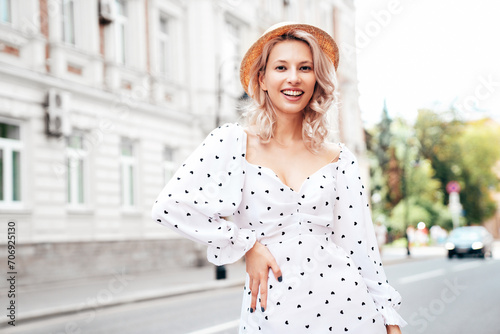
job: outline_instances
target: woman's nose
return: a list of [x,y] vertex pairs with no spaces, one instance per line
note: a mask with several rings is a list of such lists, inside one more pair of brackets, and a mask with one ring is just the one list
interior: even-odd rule
[[299,83],[300,81],[300,77],[298,71],[294,69],[291,69],[289,72],[288,81],[289,83],[294,84]]

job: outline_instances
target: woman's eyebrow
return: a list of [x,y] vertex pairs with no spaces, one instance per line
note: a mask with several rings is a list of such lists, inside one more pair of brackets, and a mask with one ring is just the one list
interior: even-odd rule
[[[279,59],[272,62],[275,63],[288,63],[288,61],[287,60],[283,60]],[[300,61],[299,64],[310,63],[312,64],[314,62],[311,60],[302,60],[304,61]]]

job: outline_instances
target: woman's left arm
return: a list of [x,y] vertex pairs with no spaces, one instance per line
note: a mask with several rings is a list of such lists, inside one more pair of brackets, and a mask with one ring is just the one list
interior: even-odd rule
[[[407,324],[396,311],[401,305],[401,296],[388,282],[383,267],[372,222],[370,209],[366,198],[370,191],[361,184],[360,172],[356,158],[347,148],[343,147],[344,152],[338,165],[337,180],[337,195],[334,209],[335,215],[333,241],[347,252],[357,265],[360,273],[363,278],[372,297],[387,326],[388,333],[398,333],[399,328]],[[394,329],[391,325],[396,325]]]

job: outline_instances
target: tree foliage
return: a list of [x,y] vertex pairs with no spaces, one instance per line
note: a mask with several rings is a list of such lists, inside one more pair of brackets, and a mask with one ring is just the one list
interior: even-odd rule
[[464,212],[464,219],[467,224],[480,223],[492,216],[497,208],[491,197],[491,190],[498,188],[500,180],[493,170],[493,166],[500,160],[500,125],[490,120],[485,120],[466,123],[455,119],[451,113],[442,114],[429,110],[420,110],[414,126],[401,119],[390,120],[384,107],[382,121],[368,132],[368,148],[373,153],[371,157],[372,193],[374,215],[378,220],[385,221],[393,230],[402,232],[407,225],[414,225],[422,220],[429,226],[437,224],[448,229],[452,227],[451,218],[447,208],[449,199],[445,186],[451,181],[458,181],[462,189],[460,197]]

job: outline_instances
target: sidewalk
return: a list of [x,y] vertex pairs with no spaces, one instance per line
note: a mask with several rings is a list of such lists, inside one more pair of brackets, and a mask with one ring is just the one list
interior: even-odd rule
[[[42,284],[31,286],[22,286],[18,287],[17,299],[18,311],[16,319],[19,323],[29,320],[51,316],[73,313],[78,313],[105,307],[122,304],[155,299],[214,289],[243,286],[245,278],[245,264],[240,261],[234,264],[227,265],[227,278],[223,280],[215,280],[215,266],[209,266],[198,268],[184,268],[173,271],[166,272],[144,273],[131,275],[123,272],[117,272],[105,277]],[[386,266],[392,264],[425,259],[433,257],[445,257],[445,250],[441,247],[423,247],[413,249],[411,258],[406,257],[406,248],[386,248],[382,251],[383,261]],[[0,324],[0,329],[6,325],[5,321]]]
[[381,251],[383,263],[387,265],[417,260],[422,260],[434,257],[446,257],[447,252],[443,245],[439,246],[429,246],[411,247],[410,252],[411,254],[409,258],[407,255],[407,249],[404,247],[383,247]]

